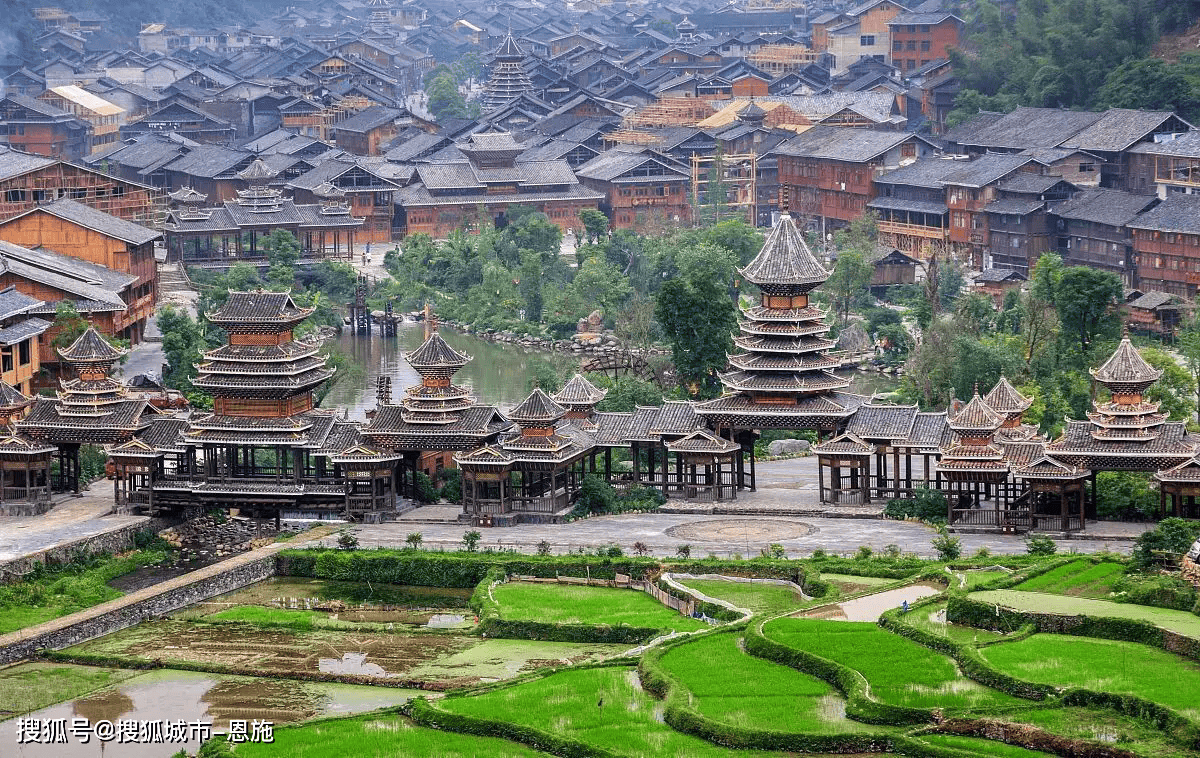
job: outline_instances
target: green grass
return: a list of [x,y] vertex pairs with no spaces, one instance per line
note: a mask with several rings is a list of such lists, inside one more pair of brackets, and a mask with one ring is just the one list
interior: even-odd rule
[[992,641],[1002,639],[1004,635],[995,632],[957,624],[941,623],[934,621],[934,616],[943,619],[947,604],[943,602],[930,606],[923,606],[901,617],[904,623],[955,641],[972,644]]
[[[247,622],[268,626],[277,626],[305,630],[313,629],[328,619],[329,613],[320,611],[271,609],[259,606],[237,606],[201,617],[205,621]],[[355,627],[350,623],[345,621],[344,626]]]
[[898,580],[886,578],[851,575],[846,575],[831,573],[821,573],[818,578],[829,583],[842,595],[851,595],[866,591],[873,588],[896,583]]
[[1014,589],[1097,599],[1106,598],[1112,591],[1114,584],[1122,578],[1125,568],[1121,563],[1105,562],[1094,564],[1090,561],[1080,560],[1068,563],[1044,574],[1029,579],[1017,585]]
[[1186,636],[1200,639],[1200,617],[1187,612],[1139,605],[1114,603],[1108,601],[1035,592],[1012,590],[988,590],[969,594],[971,599],[1012,608],[1016,610],[1071,615],[1083,615],[1142,620]]
[[1051,634],[1037,634],[1025,639],[984,648],[981,652],[988,661],[1001,670],[1026,680],[1066,687],[1074,686],[1121,694],[1133,694],[1171,708],[1192,719],[1200,719],[1200,665],[1171,653],[1140,644]]
[[1148,758],[1194,758],[1196,753],[1181,746],[1172,740],[1172,736],[1146,722],[1107,710],[1080,708],[1040,708],[1014,711],[1001,717],[1005,721],[1033,725],[1049,732],[1069,738],[1103,742]]
[[565,671],[543,678],[471,697],[447,698],[435,704],[437,708],[478,717],[501,720],[548,731],[632,758],[750,758],[772,754],[730,750],[678,732],[662,722],[662,705],[643,691],[637,683],[636,673],[632,668],[610,667],[606,668]]
[[681,631],[708,628],[704,622],[686,617],[662,605],[645,593],[624,589],[569,585],[513,582],[497,586],[492,593],[500,606],[502,618],[510,620],[526,620],[552,623],[619,624]]
[[740,608],[746,608],[755,613],[779,613],[804,606],[809,602],[791,588],[781,585],[713,580],[690,579],[679,583],[712,597],[727,601]]
[[1015,745],[1011,745],[993,740],[955,735],[928,734],[919,736],[920,741],[936,746],[960,750],[977,755],[998,758],[1034,758],[1052,755],[1044,752],[1031,750]]
[[376,715],[335,720],[326,720],[306,726],[275,728],[273,743],[244,743],[235,746],[235,754],[241,758],[287,756],[291,758],[341,758],[348,755],[357,758],[391,758],[401,756],[408,758],[530,758],[547,755],[507,740],[458,734],[416,726],[401,717]]
[[763,629],[766,636],[782,644],[827,658],[859,671],[869,681],[872,696],[881,702],[920,708],[968,708],[1016,705],[1026,702],[1001,692],[987,688],[961,675],[952,660],[907,639],[886,631],[871,623],[785,618],[769,622]]
[[29,712],[121,682],[144,673],[140,671],[112,668],[102,668],[50,663],[31,662],[0,670],[0,719]]
[[122,596],[122,592],[108,586],[107,582],[145,566],[158,563],[165,559],[166,553],[159,550],[141,550],[118,556],[99,556],[87,558],[80,562],[68,564],[15,583],[0,586],[0,635],[39,624]]
[[965,575],[968,589],[972,589],[980,585],[997,579],[1003,577],[1009,576],[1009,572],[999,571],[975,570],[960,572]]
[[706,636],[673,648],[663,656],[662,664],[691,695],[691,702],[698,712],[715,720],[746,728],[812,733],[879,732],[886,731],[886,727],[873,727],[847,719],[844,714],[845,701],[829,684],[812,676],[748,655],[738,648],[738,635],[727,633]]

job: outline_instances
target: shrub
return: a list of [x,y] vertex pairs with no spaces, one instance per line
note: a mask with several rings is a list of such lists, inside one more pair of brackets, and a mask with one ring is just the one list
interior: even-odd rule
[[467,551],[472,552],[476,551],[478,544],[482,538],[481,533],[475,530],[471,530],[464,533],[462,541]]
[[462,483],[461,470],[454,468],[445,468],[437,473],[437,478],[441,485],[439,492],[440,498],[448,502],[459,504],[462,500]]
[[603,553],[606,557],[615,558],[619,558],[624,556],[623,550],[617,545],[613,544],[604,549]]
[[551,554],[551,545],[547,540],[543,539],[537,543],[537,554],[541,556],[547,556]]
[[1158,508],[1158,498],[1149,485],[1149,475],[1142,472],[1112,471],[1103,471],[1096,474],[1096,507],[1098,518],[1112,520],[1152,519]]
[[1057,553],[1057,544],[1052,538],[1045,536],[1034,536],[1025,541],[1028,555],[1043,556],[1048,556]]
[[962,550],[960,538],[950,535],[943,526],[939,533],[939,536],[933,539],[931,543],[937,553],[939,560],[948,561],[958,559],[961,555]]
[[991,551],[985,546],[979,548],[973,555],[974,558],[981,559],[985,559],[991,556]]
[[768,551],[771,558],[778,559],[786,559],[786,552],[781,543],[771,543],[768,548]]
[[634,543],[632,548],[634,553],[639,556],[644,556],[649,553],[649,549],[645,542],[641,541],[638,541]]
[[892,559],[897,559],[901,557],[902,551],[899,545],[892,543],[894,544],[889,544],[884,547],[884,553],[887,558]]
[[416,484],[416,495],[418,500],[422,503],[428,504],[437,502],[438,498],[438,492],[429,476],[423,473],[418,471],[415,478]]
[[691,546],[688,544],[682,544],[676,547],[676,555],[681,558],[690,558],[691,554]]
[[933,523],[941,523],[945,521],[947,516],[947,501],[943,493],[937,490],[926,487],[921,487],[914,490],[913,498],[899,498],[890,500],[885,508],[885,516],[896,519],[914,518]]
[[353,534],[348,531],[344,531],[339,534],[337,541],[338,548],[347,551],[355,550],[359,544],[358,538]]
[[869,546],[863,545],[858,548],[855,557],[856,560],[869,560],[873,554],[873,549]]
[[1166,556],[1174,563],[1174,559],[1185,553],[1200,534],[1200,523],[1191,522],[1178,518],[1168,518],[1161,521],[1155,529],[1144,533],[1137,538],[1132,554],[1133,567],[1144,570],[1154,566],[1160,558]]
[[1193,585],[1186,581],[1175,577],[1160,576],[1127,576],[1118,581],[1113,588],[1117,595],[1115,599],[1119,602],[1153,606],[1184,611],[1190,611],[1196,606],[1198,593]]
[[418,532],[408,533],[405,539],[406,544],[414,550],[419,549],[423,541],[423,535]]

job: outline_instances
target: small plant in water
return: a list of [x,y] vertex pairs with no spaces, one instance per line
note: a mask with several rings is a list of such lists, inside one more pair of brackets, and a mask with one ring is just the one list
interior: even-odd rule
[[676,547],[676,555],[681,558],[690,558],[691,552],[691,546],[688,544],[683,544]]
[[768,548],[770,557],[777,560],[786,559],[786,551],[781,543],[771,543]]
[[537,545],[537,554],[541,556],[547,556],[551,554],[551,546],[548,541],[543,539]]
[[466,550],[469,552],[475,552],[482,537],[481,533],[475,530],[472,530],[464,533],[462,540]]
[[404,540],[411,549],[416,550],[420,548],[423,541],[423,535],[418,532],[414,532],[408,534]]
[[639,556],[644,556],[649,553],[649,549],[645,542],[639,541],[634,543],[632,548],[634,553]]

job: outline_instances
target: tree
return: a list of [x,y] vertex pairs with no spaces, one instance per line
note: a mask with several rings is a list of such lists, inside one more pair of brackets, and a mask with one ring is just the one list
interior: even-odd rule
[[408,533],[405,539],[405,541],[411,549],[415,550],[419,549],[423,541],[423,535],[418,532]]
[[593,244],[598,244],[600,240],[607,236],[609,224],[609,220],[605,214],[595,209],[582,209],[579,214],[580,219],[585,229],[587,240]]
[[832,303],[840,316],[840,322],[845,323],[848,319],[853,303],[864,295],[873,273],[873,267],[859,250],[849,249],[840,252],[833,272],[825,284],[824,291],[829,294]]
[[428,100],[429,111],[436,121],[441,122],[447,119],[456,118],[470,118],[470,112],[465,99],[452,75],[447,71],[434,76],[427,84],[425,90]]
[[295,285],[296,274],[295,268],[300,256],[300,246],[295,236],[287,229],[275,229],[262,243],[269,265],[267,280],[273,290],[280,291],[291,291]]
[[587,260],[579,269],[568,290],[582,302],[589,305],[593,309],[599,308],[602,312],[611,318],[632,293],[632,288],[628,280],[618,269],[599,257],[594,257]]
[[714,396],[720,387],[715,374],[726,365],[728,353],[732,350],[731,334],[738,328],[733,302],[726,288],[731,281],[734,268],[733,254],[727,250],[702,243],[680,250],[677,256],[680,276],[667,280],[657,294],[655,314],[672,349],[672,355],[680,382],[692,396]]
[[632,376],[625,376],[614,380],[602,375],[590,375],[589,378],[597,387],[608,390],[604,399],[596,406],[596,410],[603,412],[631,412],[640,406],[644,407],[661,405],[664,399],[662,391],[651,383]]
[[1128,60],[1109,72],[1096,95],[1096,105],[1101,108],[1122,108],[1152,110],[1176,110],[1186,118],[1193,118],[1197,112],[1198,101],[1192,84],[1185,73],[1186,64],[1172,64],[1157,58]]
[[206,344],[203,332],[200,326],[187,312],[166,304],[157,315],[157,324],[163,336],[162,347],[167,366],[162,378],[165,386],[187,393],[193,391],[191,380],[197,374],[195,364],[199,362]]
[[56,304],[54,324],[57,329],[57,333],[51,342],[52,347],[56,349],[63,349],[70,346],[87,330],[88,324],[79,313],[73,301],[67,300],[61,300]]
[[1191,417],[1192,400],[1195,395],[1195,380],[1190,371],[1182,366],[1169,354],[1161,350],[1150,348],[1145,348],[1139,351],[1143,358],[1152,366],[1163,371],[1161,378],[1150,387],[1146,394],[1147,399],[1161,404],[1161,409],[1167,413],[1172,420],[1186,420]]
[[481,533],[475,530],[471,530],[464,533],[462,540],[466,550],[469,552],[475,552],[482,537]]
[[1054,303],[1061,326],[1060,337],[1076,348],[1083,363],[1087,364],[1095,339],[1105,335],[1115,335],[1119,324],[1116,314],[1116,308],[1123,300],[1123,286],[1119,277],[1113,273],[1089,267],[1074,266],[1063,269],[1054,294]]
[[1194,411],[1200,419],[1200,310],[1194,310],[1189,317],[1182,325],[1179,333],[1178,348],[1185,360],[1186,366],[1191,373],[1196,390]]

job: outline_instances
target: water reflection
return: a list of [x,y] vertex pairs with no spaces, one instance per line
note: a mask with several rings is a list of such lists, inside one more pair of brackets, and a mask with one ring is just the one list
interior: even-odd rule
[[[475,357],[456,375],[455,382],[471,389],[480,402],[507,407],[515,405],[525,398],[529,390],[528,380],[537,366],[553,366],[561,373],[578,370],[581,358],[569,354],[526,349],[516,345],[491,342],[443,327],[441,334],[450,346]],[[336,345],[366,370],[364,380],[335,387],[322,404],[326,408],[345,409],[352,419],[363,420],[367,410],[376,406],[375,389],[378,376],[392,377],[393,399],[398,401],[406,388],[419,383],[420,377],[403,358],[403,353],[413,350],[424,340],[424,323],[407,322],[400,325],[396,338],[381,337],[376,332],[371,336],[355,336],[347,330],[335,340]],[[848,391],[866,394],[890,392],[896,388],[897,378],[891,375],[857,371],[844,374],[853,381]]]
[[110,755],[132,758],[165,758],[184,748],[193,753],[198,749],[199,740],[166,744],[101,743],[94,738],[82,745],[71,731],[72,718],[87,718],[90,722],[127,720],[162,722],[212,722],[213,731],[227,730],[230,719],[264,720],[279,724],[302,720],[329,713],[355,713],[403,703],[413,695],[412,690],[222,676],[193,672],[164,670],[147,673],[110,689],[33,712],[27,718],[44,721],[66,718],[67,744],[17,744],[16,718],[0,722],[0,755],[34,758],[80,758]]
[[334,658],[319,658],[319,671],[326,673],[332,673],[344,675],[353,675],[385,678],[394,676],[378,664],[366,662],[367,653],[359,652],[345,652],[340,659]]

